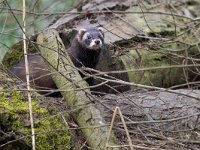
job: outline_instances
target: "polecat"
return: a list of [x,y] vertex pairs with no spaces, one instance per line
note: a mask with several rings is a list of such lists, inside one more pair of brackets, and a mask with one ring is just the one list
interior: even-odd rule
[[[81,67],[83,66],[91,68],[95,68],[98,62],[100,53],[102,48],[104,44],[104,34],[101,28],[89,28],[85,29],[80,29],[72,42],[70,47],[66,50],[68,53],[73,63],[76,67]],[[28,55],[29,67],[31,86],[38,90],[57,89],[56,85],[51,77],[51,74],[49,70],[48,72],[47,66],[44,60],[40,55],[41,54],[31,54],[33,55]],[[24,59],[17,64],[13,67],[11,71],[23,81],[26,82],[25,69],[25,64]],[[90,78],[85,81],[87,81],[89,85],[91,85],[93,79]],[[46,92],[38,92],[41,94],[46,94]],[[82,78],[85,75],[81,74]]]

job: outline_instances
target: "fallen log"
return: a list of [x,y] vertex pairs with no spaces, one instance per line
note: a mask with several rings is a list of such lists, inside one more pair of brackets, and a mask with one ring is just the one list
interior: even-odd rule
[[[199,119],[200,115],[200,98],[200,90],[179,89],[179,90],[164,91],[160,90],[156,91],[142,90],[134,92],[129,92],[117,95],[115,94],[108,94],[100,98],[101,104],[96,106],[100,109],[105,120],[111,120],[113,112],[116,106],[120,107],[121,111],[124,116],[132,142],[135,148],[140,148],[141,144],[143,149],[161,149],[161,144],[163,149],[179,149],[183,150],[192,149],[200,149],[200,135],[199,137],[200,121]],[[121,120],[118,116],[114,125],[115,136],[117,136],[122,145],[128,145],[128,139],[126,136],[123,125]]]
[[[104,149],[106,144],[106,139],[108,135],[108,128],[105,124],[104,120],[101,116],[99,111],[94,105],[94,99],[91,94],[87,84],[81,77],[78,72],[75,68],[67,53],[65,53],[65,48],[61,40],[57,31],[53,29],[47,29],[42,33],[38,35],[37,41],[39,49],[41,54],[48,63],[49,69],[51,72],[55,72],[52,77],[68,105],[73,111],[73,117],[82,129],[82,131],[87,140],[87,142],[91,148],[98,149]],[[110,138],[109,144],[113,145],[117,145],[117,140],[113,134]],[[116,150],[119,148],[115,148]]]

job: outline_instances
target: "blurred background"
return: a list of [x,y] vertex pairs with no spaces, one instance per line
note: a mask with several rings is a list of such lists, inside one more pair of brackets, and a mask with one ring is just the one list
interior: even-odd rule
[[[26,11],[27,11],[26,15],[27,33],[28,37],[33,34],[35,34],[47,27],[55,18],[55,16],[60,16],[56,13],[59,12],[64,12],[68,10],[74,6],[77,0],[34,0],[30,1],[26,1]],[[14,44],[21,40],[22,36],[22,33],[19,24],[22,24],[22,1],[20,0],[10,0],[4,1],[4,0],[0,2],[0,55],[0,61],[1,63],[3,57],[8,49]]]

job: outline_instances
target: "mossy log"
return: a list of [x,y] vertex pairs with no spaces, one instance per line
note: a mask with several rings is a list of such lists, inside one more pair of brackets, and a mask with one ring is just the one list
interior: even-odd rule
[[[185,60],[185,58],[182,58],[174,57],[168,53],[164,53],[157,51],[145,50],[145,49],[138,54],[137,50],[136,49],[132,49],[125,55],[123,55],[117,58],[119,62],[123,64],[125,72],[127,72],[127,74],[129,82],[133,82],[139,84],[148,85],[167,88],[178,88],[182,87],[182,88],[186,86],[185,83],[195,81],[199,81],[198,72],[199,67],[198,63],[199,61],[194,60],[195,64],[191,60]],[[187,65],[185,62],[183,61],[187,61]],[[133,90],[136,87],[132,87]]]
[[[15,79],[11,79],[9,73],[4,70],[2,66],[0,68],[0,129],[0,150],[10,150],[15,149],[26,150],[31,149],[31,131],[29,115],[29,110],[26,93],[25,92],[21,92],[19,88],[14,85],[20,85],[19,81]],[[52,111],[53,109],[48,105],[47,98],[41,98],[36,94],[32,93],[32,105],[34,125],[36,140],[36,148],[41,150],[52,149],[70,149],[72,146],[72,140],[71,136],[68,131],[68,128],[63,120],[61,115],[57,115],[56,110]],[[49,109],[52,109],[50,113]],[[66,117],[68,116],[64,115]]]
[[[57,31],[53,29],[47,29],[42,33],[38,35],[37,41],[41,54],[44,58],[48,62],[50,71],[55,72],[52,76],[57,86],[61,91],[61,93],[69,106],[73,111],[73,117],[82,129],[83,133],[87,140],[87,142],[91,148],[98,149],[104,149],[106,144],[106,140],[108,135],[108,127],[105,126],[104,120],[101,116],[99,111],[94,105],[94,98],[91,94],[87,84],[81,77],[71,61],[67,53],[65,53],[65,49],[64,45],[61,40]],[[111,135],[109,143],[113,145],[119,144],[118,143],[114,135]]]

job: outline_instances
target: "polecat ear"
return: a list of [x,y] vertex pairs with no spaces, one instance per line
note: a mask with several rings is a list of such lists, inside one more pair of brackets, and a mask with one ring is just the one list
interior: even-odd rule
[[81,40],[82,40],[84,33],[85,35],[86,29],[82,28],[84,29],[79,29],[78,34],[78,39]]
[[98,28],[98,29],[101,33],[104,39],[104,29],[101,27]]
[[103,28],[102,27],[98,27],[98,30],[102,32],[103,32]]

